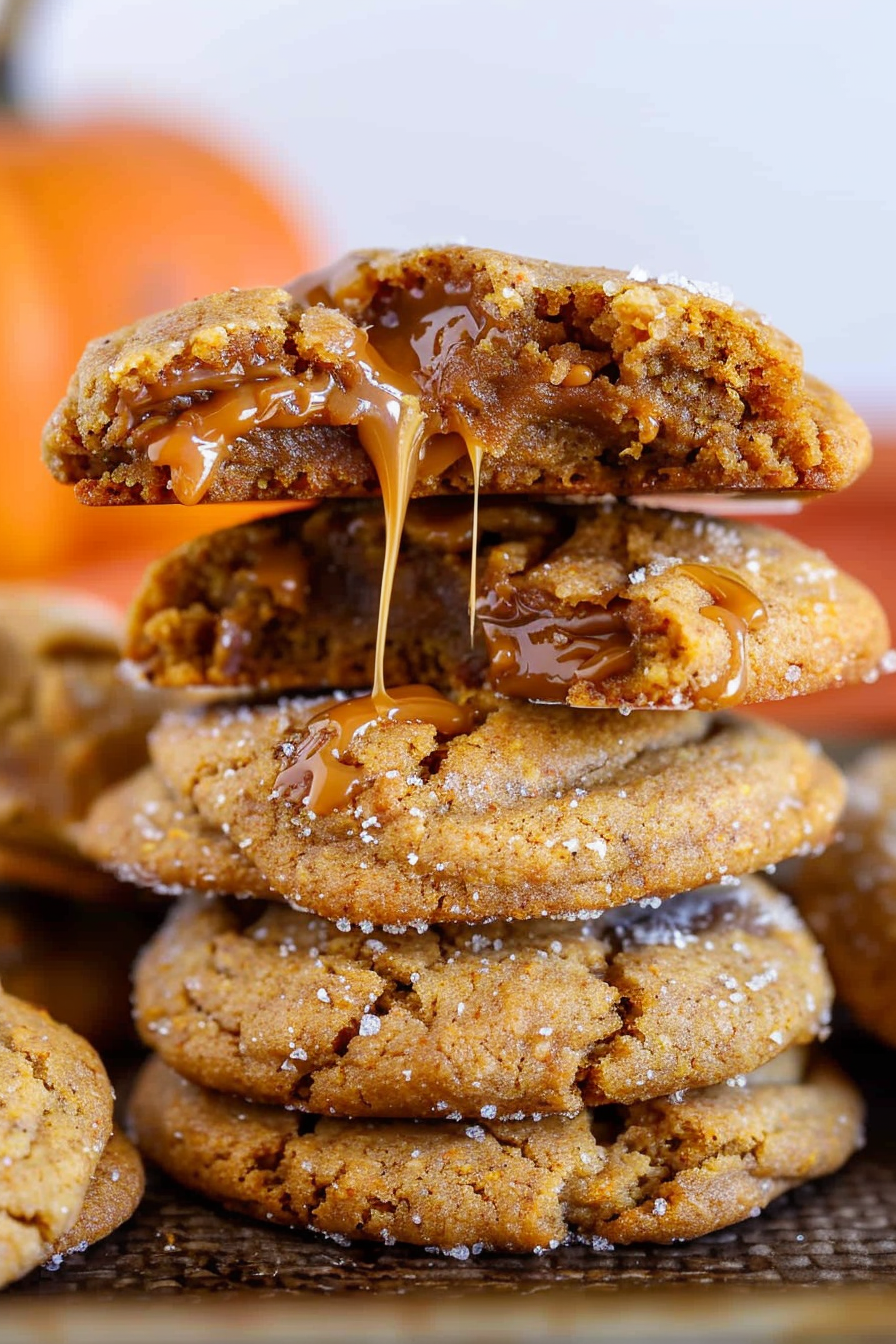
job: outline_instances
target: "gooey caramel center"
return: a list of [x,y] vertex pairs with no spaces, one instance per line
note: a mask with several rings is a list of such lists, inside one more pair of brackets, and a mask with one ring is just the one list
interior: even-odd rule
[[[521,588],[510,576],[499,580],[479,598],[477,608],[486,641],[492,685],[499,694],[548,703],[565,703],[571,685],[584,682],[595,684],[630,671],[635,664],[635,638],[624,615],[629,599],[614,597],[604,606],[583,602],[564,613],[537,589]],[[748,669],[746,635],[763,627],[767,620],[766,608],[756,593],[732,571],[705,563],[686,563],[675,566],[675,572],[687,575],[708,592],[712,600],[699,613],[721,625],[730,637],[728,666],[720,676],[699,689],[699,708],[726,708],[740,703],[746,693]]]
[[[385,299],[373,301],[369,327],[353,327],[333,368],[292,373],[265,363],[221,372],[191,368],[121,403],[134,443],[145,448],[149,461],[168,468],[172,490],[181,504],[196,504],[204,498],[237,439],[260,429],[294,429],[309,425],[355,426],[378,478],[385,509],[385,546],[371,695],[329,705],[313,718],[274,787],[281,796],[301,799],[320,816],[350,800],[361,772],[350,760],[352,739],[380,719],[428,721],[445,737],[471,729],[472,715],[428,687],[385,689],[384,662],[392,590],[408,505],[416,480],[442,472],[465,454],[474,468],[469,604],[472,636],[476,610],[476,562],[480,482],[484,445],[466,418],[455,410],[424,411],[422,399],[437,406],[445,365],[453,352],[480,339],[491,323],[481,310],[474,310],[468,286],[431,283],[390,291]],[[501,693],[536,700],[563,702],[572,681],[599,681],[632,668],[634,642],[623,618],[624,601],[613,601],[605,608],[588,605],[562,615],[539,593],[521,591],[508,579],[480,599],[478,608],[490,654],[493,686]],[[746,686],[745,634],[763,624],[765,611],[755,594],[730,573],[703,564],[681,567],[707,589],[713,601],[701,611],[724,626],[731,638],[731,661],[724,675],[701,692],[705,700],[720,705],[736,704]],[[357,254],[288,286],[297,306],[338,308],[370,303],[364,254]],[[285,606],[301,602],[298,586],[270,556],[258,565],[260,581],[269,583]],[[532,397],[574,397],[592,382],[595,371],[585,364],[572,364],[559,387],[535,389]]]

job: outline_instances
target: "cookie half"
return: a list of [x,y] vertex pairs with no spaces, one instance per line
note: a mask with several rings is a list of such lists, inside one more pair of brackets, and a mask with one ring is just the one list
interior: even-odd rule
[[151,737],[151,756],[168,789],[234,845],[284,900],[329,919],[380,927],[437,921],[482,922],[494,918],[576,917],[650,896],[668,896],[732,874],[743,874],[827,842],[843,802],[839,773],[816,749],[780,727],[699,714],[593,711],[510,702],[482,707],[477,727],[445,741],[431,724],[380,719],[351,743],[358,784],[348,803],[325,816],[315,816],[295,794],[277,787],[322,702],[295,699],[273,706],[226,708],[166,715]]
[[369,1121],[324,1119],[226,1097],[182,1080],[158,1058],[152,1058],[139,1076],[130,1107],[142,1151],[178,1181],[240,1213],[336,1237],[432,1246],[461,1255],[487,1250],[531,1252],[582,1239],[605,1249],[612,1243],[689,1239],[750,1217],[790,1187],[836,1170],[862,1143],[863,1104],[854,1086],[830,1063],[816,1062],[803,1082],[725,1086],[626,1107],[582,1111],[577,1117],[508,1122]]
[[113,1091],[99,1058],[87,1042],[40,1010],[0,992],[0,1286],[13,1281],[47,1259],[76,1222],[112,1130]]
[[654,908],[629,907],[588,923],[541,920],[494,924],[484,933],[456,923],[401,935],[345,931],[282,906],[187,897],[144,950],[135,968],[135,1019],[143,1040],[180,1074],[216,1090],[325,1115],[426,1117],[576,1113],[585,1105],[639,1100],[747,1074],[795,1043],[806,1043],[826,1031],[832,993],[820,950],[787,899],[757,878],[676,896]]
[[838,841],[822,855],[803,864],[793,888],[801,908],[825,948],[839,996],[864,1028],[896,1048],[896,983],[892,974],[896,951],[896,744],[890,743],[865,753],[848,773],[849,793]]
[[654,280],[632,273],[554,265],[484,249],[452,247],[356,254],[325,274],[302,278],[288,289],[229,290],[152,317],[90,344],[44,434],[44,456],[52,472],[90,503],[277,500],[376,492],[376,472],[362,444],[365,416],[388,432],[410,416],[422,456],[418,493],[470,492],[475,475],[469,458],[480,456],[484,492],[613,493],[702,490],[833,490],[848,484],[870,460],[869,431],[839,396],[803,372],[800,348],[756,314],[732,304],[718,287],[700,287],[674,275]]
[[[387,684],[426,683],[454,693],[486,683],[505,695],[588,707],[643,706],[708,709],[806,694],[873,674],[890,641],[886,618],[875,597],[816,551],[769,527],[620,504],[574,506],[490,498],[480,502],[478,547],[478,619],[472,647],[468,612],[473,510],[469,500],[416,501],[409,511],[391,606],[385,671]],[[363,689],[372,684],[380,578],[383,570],[385,529],[382,505],[372,501],[335,503],[269,518],[193,540],[149,569],[131,611],[125,654],[146,681],[159,686],[210,686],[278,690]]]

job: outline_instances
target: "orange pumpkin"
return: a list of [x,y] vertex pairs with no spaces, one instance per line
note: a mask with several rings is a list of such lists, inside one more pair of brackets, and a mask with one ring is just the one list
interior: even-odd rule
[[27,124],[7,116],[0,124],[0,566],[0,578],[68,574],[110,590],[123,586],[114,569],[132,557],[135,567],[187,537],[246,517],[247,510],[121,509],[89,510],[75,503],[70,490],[53,482],[39,457],[41,427],[61,395],[86,341],[145,314],[221,288],[281,282],[319,262],[314,246],[278,206],[234,164],[182,136],[143,124],[111,121],[65,126]]

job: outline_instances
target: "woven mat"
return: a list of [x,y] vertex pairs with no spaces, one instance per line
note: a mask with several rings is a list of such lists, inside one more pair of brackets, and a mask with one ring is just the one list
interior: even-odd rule
[[570,1247],[536,1258],[484,1255],[464,1261],[408,1249],[358,1245],[348,1248],[222,1213],[152,1172],[146,1199],[131,1222],[101,1244],[68,1259],[59,1271],[38,1270],[5,1295],[115,1294],[147,1290],[157,1293],[214,1292],[236,1289],[339,1291],[448,1291],[510,1288],[536,1290],[555,1285],[604,1286],[696,1284],[793,1285],[862,1283],[896,1284],[896,1055],[849,1031],[836,1037],[833,1052],[864,1088],[870,1104],[868,1145],[840,1174],[783,1196],[757,1218],[694,1242],[670,1247],[642,1246],[597,1253],[583,1247]]

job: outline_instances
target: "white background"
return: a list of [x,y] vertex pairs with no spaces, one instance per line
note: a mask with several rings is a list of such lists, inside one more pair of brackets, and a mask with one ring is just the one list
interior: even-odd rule
[[295,207],[310,202],[328,249],[459,239],[567,261],[681,271],[693,278],[719,280],[803,343],[808,367],[841,387],[876,421],[896,406],[895,238],[896,234],[896,0],[524,0],[416,0],[42,0],[26,34],[20,92],[32,110],[74,111],[97,105],[144,109],[238,149],[261,148],[274,187]]

